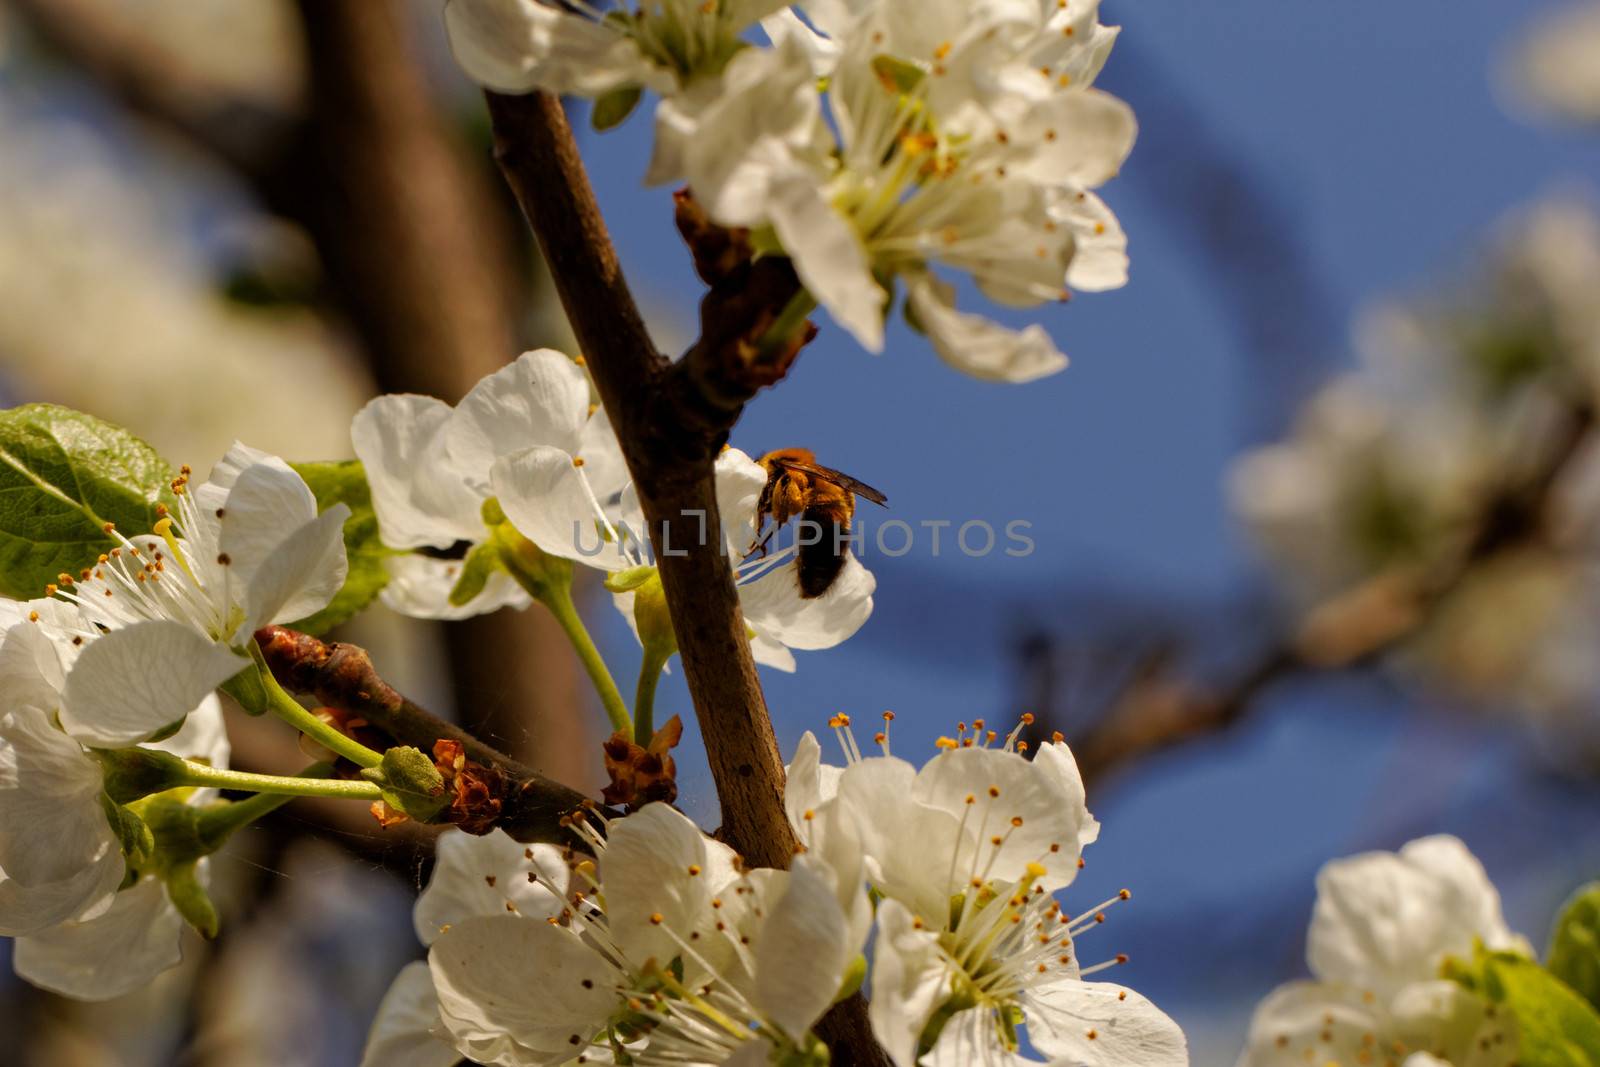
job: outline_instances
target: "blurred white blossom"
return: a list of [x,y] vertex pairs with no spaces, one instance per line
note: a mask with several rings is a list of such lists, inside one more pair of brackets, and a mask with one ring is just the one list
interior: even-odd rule
[[1397,853],[1371,852],[1327,864],[1317,877],[1317,899],[1308,936],[1307,956],[1313,979],[1285,984],[1264,1000],[1255,1013],[1240,1067],[1285,1067],[1312,1062],[1366,1063],[1370,1057],[1414,1067],[1509,1067],[1519,1061],[1513,1025],[1475,994],[1439,975],[1446,958],[1470,959],[1478,942],[1490,950],[1527,951],[1526,943],[1510,931],[1501,915],[1500,898],[1477,860],[1456,837],[1436,836],[1410,842]]
[[1503,76],[1507,89],[1519,104],[1540,112],[1587,124],[1600,123],[1600,5],[1589,0],[1578,0],[1558,10],[1540,15],[1506,61]]
[[167,455],[217,454],[237,437],[318,457],[348,455],[347,421],[369,387],[348,349],[308,311],[244,307],[224,297],[216,273],[198,253],[195,220],[185,217],[177,202],[204,187],[188,171],[164,170],[77,118],[43,117],[15,103],[0,100],[0,134],[8,148],[0,157],[0,285],[13,305],[29,312],[0,317],[0,374],[14,394],[70,404],[133,429]]

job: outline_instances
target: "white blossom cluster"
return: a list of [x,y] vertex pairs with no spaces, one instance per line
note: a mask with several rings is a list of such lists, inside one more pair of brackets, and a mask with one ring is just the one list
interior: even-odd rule
[[[79,575],[63,575],[48,597],[26,602],[0,601],[5,630],[0,642],[0,912],[0,935],[15,937],[14,963],[19,975],[43,987],[88,1000],[126,994],[177,962],[183,921],[172,900],[174,877],[204,883],[206,860],[178,872],[139,864],[117,826],[127,824],[108,794],[98,751],[136,745],[154,747],[214,768],[226,768],[229,749],[215,688],[251,664],[244,648],[257,625],[298,619],[324,606],[344,580],[343,505],[319,512],[306,484],[280,460],[236,445],[199,487],[175,481],[180,513],[157,522],[158,534],[124,538]],[[187,789],[161,795],[201,807],[214,799],[214,791]]]
[[[479,839],[452,832],[440,841],[436,871],[416,906],[417,930],[430,955],[399,976],[374,1027],[363,1064],[449,1065],[458,1055],[501,1067],[586,1063],[801,1064],[822,1062],[811,1028],[832,1002],[859,983],[868,995],[872,1031],[897,1066],[1034,1064],[1023,1043],[1055,1065],[1178,1067],[1189,1062],[1183,1035],[1172,1020],[1132,989],[1089,977],[1124,958],[1080,961],[1079,945],[1127,893],[1070,916],[1056,896],[1079,871],[1082,848],[1098,837],[1074,759],[1064,743],[1047,743],[1028,759],[1015,732],[997,748],[980,723],[920,768],[889,754],[864,756],[840,717],[846,767],[824,765],[816,739],[807,733],[789,770],[785,807],[803,848],[790,871],[746,870],[731,849],[706,837],[683,816],[659,802],[603,825],[597,816],[578,820],[595,856],[514,842],[499,831]],[[870,937],[872,964],[864,983],[859,974]]]
[[1527,943],[1506,927],[1498,895],[1476,858],[1455,837],[1435,836],[1410,842],[1397,853],[1372,852],[1329,863],[1318,876],[1316,902],[1308,936],[1307,956],[1314,979],[1285,984],[1264,1000],[1256,1011],[1240,1067],[1276,1067],[1293,1064],[1402,1064],[1406,1067],[1506,1067],[1520,1061],[1514,1024],[1487,1001],[1441,973],[1446,960],[1470,958],[1476,947],[1529,954]]
[[[1358,332],[1363,358],[1361,369],[1333,380],[1309,401],[1290,437],[1246,453],[1230,473],[1234,507],[1273,565],[1293,606],[1307,612],[1374,579],[1422,580],[1469,549],[1496,495],[1536,477],[1576,418],[1600,401],[1600,307],[1592,297],[1600,286],[1600,220],[1583,200],[1554,197],[1507,221],[1490,251],[1483,276],[1466,282],[1465,293],[1383,306],[1366,315]],[[1564,463],[1552,494],[1546,537],[1478,565],[1442,604],[1427,631],[1408,650],[1408,662],[1429,679],[1469,696],[1513,700],[1562,730],[1597,736],[1590,708],[1600,683],[1589,650],[1600,637],[1600,590],[1594,578],[1600,471],[1589,448]]]
[[659,95],[649,182],[685,182],[716,223],[750,229],[757,249],[787,255],[811,296],[867,350],[879,352],[897,284],[905,285],[904,317],[954,367],[981,378],[1018,382],[1060,371],[1067,360],[1037,324],[1018,331],[956,307],[956,288],[934,268],[965,274],[986,297],[1006,306],[1027,308],[1125,284],[1127,241],[1114,215],[1093,190],[1116,175],[1135,141],[1135,118],[1125,103],[1093,86],[1118,33],[1098,22],[1098,0],[822,0],[793,6],[772,0],[651,0],[603,11],[582,0],[449,0],[445,17],[456,59],[473,79],[500,93],[546,91],[596,97],[597,112],[647,90]]

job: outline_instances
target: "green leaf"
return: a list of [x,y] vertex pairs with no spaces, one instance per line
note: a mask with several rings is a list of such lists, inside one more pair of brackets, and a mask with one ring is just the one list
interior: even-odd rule
[[1600,1015],[1585,999],[1536,962],[1512,952],[1488,952],[1480,947],[1473,963],[1448,966],[1446,975],[1499,1006],[1516,1038],[1517,1062],[1526,1067],[1600,1067]]
[[158,517],[156,508],[161,502],[172,503],[170,484],[174,472],[149,445],[122,428],[85,414],[54,405],[32,404],[0,411],[0,595],[21,599],[38,596],[63,572],[75,574],[118,543],[103,529],[109,521],[125,535],[148,533]]
[[371,503],[370,492],[362,463],[353,461],[317,462],[292,464],[316,496],[319,512],[340,503],[347,505],[352,513],[342,528],[349,567],[345,583],[329,604],[316,614],[292,624],[293,628],[312,634],[322,634],[353,617],[370,604],[388,582],[389,577],[383,561],[392,552],[382,544],[376,515]]
[[603,132],[614,128],[626,120],[636,107],[642,96],[641,87],[636,85],[621,87],[607,92],[596,99],[591,113],[591,124],[596,131]]
[[1564,905],[1553,930],[1546,962],[1547,970],[1588,1000],[1590,1004],[1600,1010],[1600,880],[1579,889]]

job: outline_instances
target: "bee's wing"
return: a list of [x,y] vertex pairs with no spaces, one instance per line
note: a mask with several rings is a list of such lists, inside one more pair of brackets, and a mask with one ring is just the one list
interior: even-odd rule
[[878,505],[887,506],[887,498],[881,491],[839,471],[829,468],[786,460],[773,461],[791,469],[830,481],[851,492]]

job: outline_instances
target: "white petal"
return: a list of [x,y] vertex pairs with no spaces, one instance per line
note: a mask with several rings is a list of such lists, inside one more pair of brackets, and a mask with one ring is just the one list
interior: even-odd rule
[[506,515],[519,532],[547,553],[609,571],[628,569],[634,562],[613,542],[603,540],[596,523],[603,517],[581,467],[575,466],[571,454],[549,446],[538,446],[501,458],[492,467],[492,488]]
[[482,592],[465,604],[457,606],[449,603],[449,595],[460,577],[461,565],[460,561],[439,559],[416,554],[386,557],[384,564],[390,578],[379,596],[386,606],[404,615],[422,619],[455,620],[492,612],[504,607],[525,608],[533,599],[505,572],[497,570],[491,574]]
[[1030,1067],[1038,1063],[1004,1047],[995,1008],[984,1006],[966,1009],[953,1015],[944,1026],[934,1047],[922,1062],[927,1067]]
[[397,548],[448,547],[459,541],[482,538],[481,495],[469,485],[468,471],[456,470],[444,448],[444,434],[454,409],[436,398],[410,394],[381,396],[371,401],[354,418],[350,432],[355,452],[364,465],[384,544]]
[[473,80],[496,91],[516,94],[540,88],[557,94],[574,93],[593,96],[627,84],[646,84],[661,90],[670,89],[676,80],[647,62],[633,41],[602,22],[566,12],[538,0],[449,0],[445,7],[445,25],[456,61]]
[[792,674],[798,667],[794,656],[787,647],[777,640],[757,633],[751,637],[750,644],[753,659],[759,665]]
[[1363,1046],[1363,1037],[1383,1031],[1386,1018],[1371,996],[1356,988],[1305,981],[1283,984],[1260,1003],[1252,1018],[1246,1047],[1238,1067],[1290,1067],[1308,1062],[1304,1056],[1311,1051],[1313,1063],[1322,1063],[1330,1059],[1355,1063]]
[[1187,1067],[1189,1060],[1185,1037],[1176,1023],[1139,993],[1107,982],[1086,982],[1071,977],[1033,987],[1025,997],[1024,1009],[1030,1041],[1043,1052],[1080,1067],[1120,1067],[1134,1063],[1142,1067]]
[[678,939],[689,939],[694,931],[701,931],[702,953],[714,968],[719,966],[726,939],[712,937],[717,919],[711,900],[724,898],[725,909],[734,894],[724,892],[736,876],[733,850],[706,837],[690,820],[665,803],[653,803],[624,818],[611,823],[600,867],[600,880],[605,889],[607,915],[613,935],[636,966],[653,957],[662,963],[682,953]]
[[1086,809],[1086,792],[1080,770],[1067,743],[1053,741],[1040,744],[1035,750],[1031,763],[1036,770],[1050,776],[1066,798],[1071,811],[1083,813],[1078,817],[1078,850],[1098,840],[1101,825]]
[[317,508],[314,495],[301,477],[281,460],[271,456],[267,461],[252,464],[239,472],[225,499],[217,548],[233,560],[233,581],[246,583],[272,552],[300,527],[316,518]]
[[84,922],[69,922],[17,940],[14,950],[14,966],[19,975],[36,986],[78,999],[96,1001],[118,997],[141,988],[161,972],[178,964],[182,958],[181,941],[184,923],[167,898],[163,883],[148,877],[136,885],[117,894],[113,906],[97,917]]
[[[726,226],[753,226],[768,223],[774,185],[789,175],[819,182],[826,171],[819,161],[832,140],[821,120],[821,105],[810,54],[801,40],[788,38],[770,49],[748,48],[732,58],[719,81],[702,84],[664,104],[667,115],[658,120],[658,133],[666,124],[671,138],[683,146],[677,154],[700,203],[714,220]],[[665,172],[671,161],[662,160],[661,172]]]
[[[568,871],[559,850],[549,845],[524,845],[497,828],[487,835],[477,836],[450,829],[439,837],[436,847],[436,865],[426,889],[419,895],[414,912],[415,929],[423,945],[431,945],[443,929],[469,918],[516,914],[536,921],[559,915],[564,910]],[[539,881],[529,881],[531,872]]]
[[421,961],[408,964],[397,976],[382,1000],[364,1049],[360,1067],[453,1067],[462,1059],[453,1045],[437,1035],[444,1029],[432,978],[428,965]]
[[874,1035],[898,1067],[915,1067],[918,1040],[934,1011],[948,995],[947,970],[933,932],[916,928],[912,914],[896,899],[884,899],[878,908],[878,929],[872,969],[869,1015]]
[[875,577],[850,553],[837,579],[823,596],[807,599],[800,596],[795,564],[791,563],[774,568],[755,580],[738,586],[741,608],[748,623],[759,634],[798,650],[814,650],[834,647],[850,637],[863,625],[872,612]]
[[580,434],[588,416],[590,390],[584,371],[569,357],[550,348],[523,353],[517,360],[478,381],[456,408],[445,433],[445,444],[455,469],[464,473],[476,487],[486,487],[490,469],[498,458],[534,446],[548,446],[572,453],[578,449]]
[[757,1008],[793,1038],[805,1034],[828,1007],[839,989],[845,969],[862,946],[853,942],[830,880],[818,871],[816,859],[804,855],[796,857],[787,880],[787,887],[762,926],[755,949],[756,973],[752,1000]]
[[1312,971],[1320,978],[1375,990],[1384,997],[1407,983],[1433,979],[1445,955],[1470,956],[1475,937],[1492,944],[1504,944],[1511,938],[1500,913],[1499,897],[1480,865],[1458,839],[1441,836],[1414,841],[1398,853],[1372,852],[1328,863],[1317,876],[1318,895],[1308,936],[1308,958]]
[[[580,1050],[604,1025],[617,1006],[616,972],[575,933],[564,927],[507,915],[466,919],[443,933],[430,948],[429,961],[443,1023],[458,1042],[503,1046],[508,1040],[526,1049],[547,1053]],[[550,1061],[529,1059],[530,1064]]]
[[738,448],[726,448],[717,457],[714,470],[717,505],[729,556],[737,560],[746,555],[756,538],[755,518],[759,501],[768,481],[767,471]]
[[609,414],[600,406],[585,423],[580,434],[577,455],[584,460],[584,471],[590,485],[600,500],[605,501],[622,490],[629,480],[629,474]]
[[24,621],[8,629],[0,641],[0,693],[4,694],[4,707],[28,706],[52,714],[60,702],[60,692],[64,684],[64,674],[57,648],[40,625]]
[[[1042,864],[1049,873],[1041,882],[1050,891],[1066,885],[1077,875],[1078,845],[1095,824],[1085,807],[1081,793],[1075,797],[1054,763],[1043,769],[1017,753],[971,746],[945,752],[930,760],[918,774],[912,796],[919,802],[959,818],[966,814],[967,838],[961,862],[971,865],[974,848],[982,859],[976,864],[998,882],[1022,879],[1030,863]],[[980,827],[1009,827],[1002,846],[996,849],[977,832]]]
[[[1016,135],[1036,148],[1032,159],[1020,170],[1038,175],[1043,180],[1069,183],[1080,188],[1094,188],[1115,177],[1131,151],[1138,130],[1133,111],[1124,101],[1099,90],[1086,91],[1054,94],[1029,112]],[[1045,130],[1057,131],[1057,136],[1047,137]]]
[[768,216],[802,283],[815,299],[868,351],[876,353],[882,350],[884,311],[888,296],[872,276],[867,251],[852,226],[835,210],[816,181],[804,174],[789,174],[772,181],[768,202]]
[[224,493],[232,489],[241,473],[250,466],[275,461],[281,464],[282,460],[272,454],[235,440],[224,455],[214,464],[205,484]]
[[270,623],[292,623],[312,615],[327,605],[343,586],[349,570],[343,538],[343,527],[351,512],[343,503],[335,505],[293,532],[257,567],[247,586],[245,601],[246,616],[239,637],[253,633],[255,629]]
[[[876,888],[932,922],[943,918],[948,911],[950,894],[965,888],[968,868],[951,863],[961,836],[959,819],[946,811],[924,805],[913,798],[918,772],[908,763],[895,757],[873,757],[851,764],[839,778],[836,803],[854,818],[867,860],[869,876]],[[959,885],[951,886],[952,872]],[[965,852],[970,865],[971,848]]]
[[124,866],[119,846],[108,825],[99,800],[102,785],[100,769],[75,742],[53,726],[42,711],[22,706],[0,716],[0,937],[34,933],[108,904],[123,876]]
[[1068,196],[1063,208],[1052,211],[1052,215],[1073,232],[1076,248],[1067,270],[1066,281],[1069,288],[1087,292],[1101,292],[1121,287],[1127,283],[1129,262],[1126,234],[1119,221],[1102,199],[1092,193],[1081,192]]
[[955,368],[980,379],[1018,383],[1027,382],[1059,372],[1069,364],[1040,324],[1034,323],[1017,332],[980,316],[956,310],[953,288],[928,273],[908,276],[907,305],[919,329],[928,337],[938,355]]
[[134,744],[182,718],[220,684],[249,666],[249,661],[184,624],[168,620],[150,620],[115,630],[87,644],[67,678],[59,717],[65,731],[84,743],[105,748]]
[[822,763],[820,745],[813,733],[807,730],[797,744],[794,756],[786,768],[785,807],[791,824],[804,844],[808,833],[806,813],[820,808],[837,793],[838,783],[844,769]]

